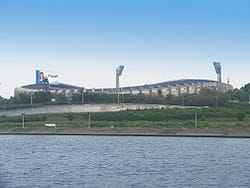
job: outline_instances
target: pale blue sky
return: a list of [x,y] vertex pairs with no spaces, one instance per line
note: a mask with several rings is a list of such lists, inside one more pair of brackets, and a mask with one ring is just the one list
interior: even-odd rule
[[50,70],[58,72],[61,82],[90,88],[109,87],[115,87],[115,68],[121,64],[126,65],[121,79],[121,85],[126,86],[180,79],[193,78],[216,79],[216,75],[212,65],[212,61],[220,61],[223,69],[222,79],[225,83],[229,77],[234,87],[240,87],[249,82],[250,58],[250,1],[245,0],[107,0],[0,0],[0,60],[1,66],[0,83],[0,95],[6,97],[13,96],[15,87],[35,83],[35,69]]

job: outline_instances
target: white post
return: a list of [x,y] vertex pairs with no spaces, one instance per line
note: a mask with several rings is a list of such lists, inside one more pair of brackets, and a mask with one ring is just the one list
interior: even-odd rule
[[197,111],[195,111],[195,128],[197,128]]
[[24,129],[25,119],[25,113],[23,111],[22,116],[22,126]]
[[89,112],[88,121],[88,127],[92,126],[91,125],[91,114]]

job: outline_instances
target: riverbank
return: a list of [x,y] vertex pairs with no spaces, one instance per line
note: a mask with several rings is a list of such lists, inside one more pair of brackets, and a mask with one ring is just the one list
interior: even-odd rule
[[51,127],[27,127],[23,128],[0,128],[0,135],[92,135],[115,136],[166,136],[189,137],[223,137],[246,138],[250,138],[250,129],[235,129],[231,128],[225,129],[202,129],[198,128],[196,129],[192,128],[187,129],[183,128],[168,128],[146,127],[95,127],[87,128],[89,127],[77,128],[71,128],[67,127],[63,128]]

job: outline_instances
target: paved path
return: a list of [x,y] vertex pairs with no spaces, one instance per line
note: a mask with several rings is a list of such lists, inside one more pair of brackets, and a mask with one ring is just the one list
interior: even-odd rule
[[153,109],[172,108],[176,108],[177,106],[158,105],[156,104],[86,104],[82,105],[62,105],[52,106],[50,105],[42,107],[32,108],[28,108],[18,109],[8,110],[4,112],[0,112],[0,116],[20,116],[23,112],[27,115],[41,114],[54,113],[68,113],[73,112],[71,113],[92,112],[111,112],[125,110],[130,109],[128,110],[145,109],[150,109],[155,108]]

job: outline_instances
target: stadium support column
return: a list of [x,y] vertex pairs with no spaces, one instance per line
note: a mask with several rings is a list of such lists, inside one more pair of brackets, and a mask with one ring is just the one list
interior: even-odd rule
[[119,78],[122,74],[124,67],[125,66],[121,65],[116,69],[116,88],[117,100],[118,104],[120,101],[119,100],[120,86],[119,82]]
[[222,92],[222,88],[221,77],[221,66],[220,62],[213,62],[214,67],[217,75],[217,90],[218,92]]

